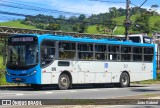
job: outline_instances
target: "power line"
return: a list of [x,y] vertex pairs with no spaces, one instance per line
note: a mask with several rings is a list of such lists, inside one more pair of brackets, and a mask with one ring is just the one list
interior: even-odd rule
[[17,13],[8,12],[4,11],[0,11],[0,14],[10,15],[19,16],[24,16],[22,17],[31,16],[29,15]]
[[[40,5],[44,7],[44,6],[48,6],[57,7],[57,5],[51,5],[50,3],[50,5],[38,3],[31,2],[23,1],[24,4],[25,3],[27,3],[31,5],[35,4],[36,5]],[[81,10],[86,11],[91,12],[89,11],[93,12],[97,12],[99,11],[88,10],[84,9],[86,10],[82,9],[71,8],[65,7],[60,7],[64,9],[68,9]],[[8,2],[8,0],[2,0],[0,1],[7,2]],[[23,2],[22,1],[17,0],[15,0],[19,2]],[[12,3],[16,3],[15,2],[14,0],[14,2],[12,0]]]
[[80,13],[76,13],[66,12],[54,10],[51,10],[39,8],[33,8],[23,7],[10,5],[4,4],[0,4],[0,6],[8,7],[20,9],[24,9],[36,11],[46,12],[51,13],[62,13],[60,14],[64,13],[67,14],[80,15]]
[[146,0],[135,10],[132,14],[131,16],[130,14],[130,17],[136,13],[147,1],[148,0]]
[[102,2],[115,3],[127,3],[125,2],[118,2],[105,0],[88,0],[91,1],[95,1]]
[[[40,11],[52,13],[65,14],[75,15],[79,15],[83,13],[70,12],[68,11],[69,12],[65,11],[62,11],[54,9],[53,11],[53,9],[49,9],[35,6],[26,4],[19,3],[3,0],[1,1],[4,3],[10,3],[8,4],[1,4],[1,6],[9,7],[16,8],[25,9],[37,11]],[[67,8],[61,7],[65,9],[81,10],[82,10],[86,12],[88,11],[89,12],[97,12],[99,11],[94,11],[79,9],[71,8]],[[27,2],[27,3],[34,4],[36,3]],[[44,4],[43,7],[45,5],[46,6],[50,6],[52,5],[48,5]],[[88,16],[88,14],[84,14],[87,16]],[[42,5],[41,3],[40,5]],[[54,7],[56,7],[55,5]]]
[[137,5],[131,2],[129,3],[132,4],[134,6],[139,7]]
[[[13,8],[25,9],[37,11],[49,12],[56,13],[61,13],[62,15],[62,13],[75,15],[79,15],[82,13],[76,13],[72,12],[62,11],[50,9],[38,7],[24,4],[11,2],[9,1],[5,1],[3,2],[10,3],[14,4],[14,5],[0,4],[0,6],[12,7]],[[24,7],[21,7],[22,6]]]

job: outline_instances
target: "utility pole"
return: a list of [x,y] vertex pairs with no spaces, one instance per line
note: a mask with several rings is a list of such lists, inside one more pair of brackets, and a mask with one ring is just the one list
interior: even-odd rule
[[130,7],[129,9],[130,0],[126,0],[126,14],[125,27],[125,32],[126,40],[129,40],[129,33],[130,19]]

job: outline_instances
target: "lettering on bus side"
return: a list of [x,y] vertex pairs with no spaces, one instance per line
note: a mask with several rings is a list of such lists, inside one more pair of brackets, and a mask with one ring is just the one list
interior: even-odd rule
[[124,68],[128,68],[128,64],[124,64]]

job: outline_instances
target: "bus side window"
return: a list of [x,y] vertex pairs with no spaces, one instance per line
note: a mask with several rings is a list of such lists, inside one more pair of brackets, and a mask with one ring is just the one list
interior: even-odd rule
[[44,40],[41,45],[41,63],[42,67],[46,67],[45,66],[50,64],[51,63],[52,63],[55,58],[55,41],[45,40]]
[[144,47],[144,61],[152,61],[153,60],[154,50],[152,47]]
[[116,45],[108,45],[108,56],[109,58],[107,59],[111,60],[115,60],[119,61],[120,59],[120,55],[119,50],[120,46]]
[[106,45],[96,44],[95,45],[95,59],[98,60],[106,60],[107,58],[106,53],[107,49]]
[[132,50],[133,57],[133,61],[142,61],[142,47],[133,47]]
[[87,43],[79,43],[78,46],[78,59],[87,60],[93,60],[94,59],[93,54],[93,44],[88,43],[90,44]]
[[63,42],[59,42],[59,59],[63,60],[64,59],[76,59],[76,43],[72,42],[67,42],[61,41]]
[[127,61],[131,61],[131,46],[121,46],[121,59],[122,61],[126,61],[127,59]]

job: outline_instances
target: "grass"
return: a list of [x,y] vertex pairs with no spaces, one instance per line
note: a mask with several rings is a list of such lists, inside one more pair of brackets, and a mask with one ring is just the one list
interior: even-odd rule
[[5,69],[5,66],[3,64],[3,58],[4,57],[0,56],[0,71]]
[[153,80],[149,80],[136,82],[133,83],[140,84],[160,84],[160,74],[157,74],[157,79],[155,80],[151,79]]
[[124,35],[125,32],[125,28],[122,26],[118,26],[114,33],[114,34],[119,35]]
[[5,67],[3,64],[3,58],[4,57],[0,56],[0,85],[8,84],[6,82],[4,73]]
[[16,20],[14,21],[4,22],[0,22],[0,26],[4,26],[13,27],[23,28],[30,29],[38,29],[36,27],[27,25],[21,23],[21,20]]
[[89,26],[86,32],[92,34],[103,34],[103,30],[101,26],[99,31],[96,29],[97,25],[92,25],[90,26]]
[[160,16],[154,16],[150,17],[150,25],[153,29],[155,22],[160,21]]

